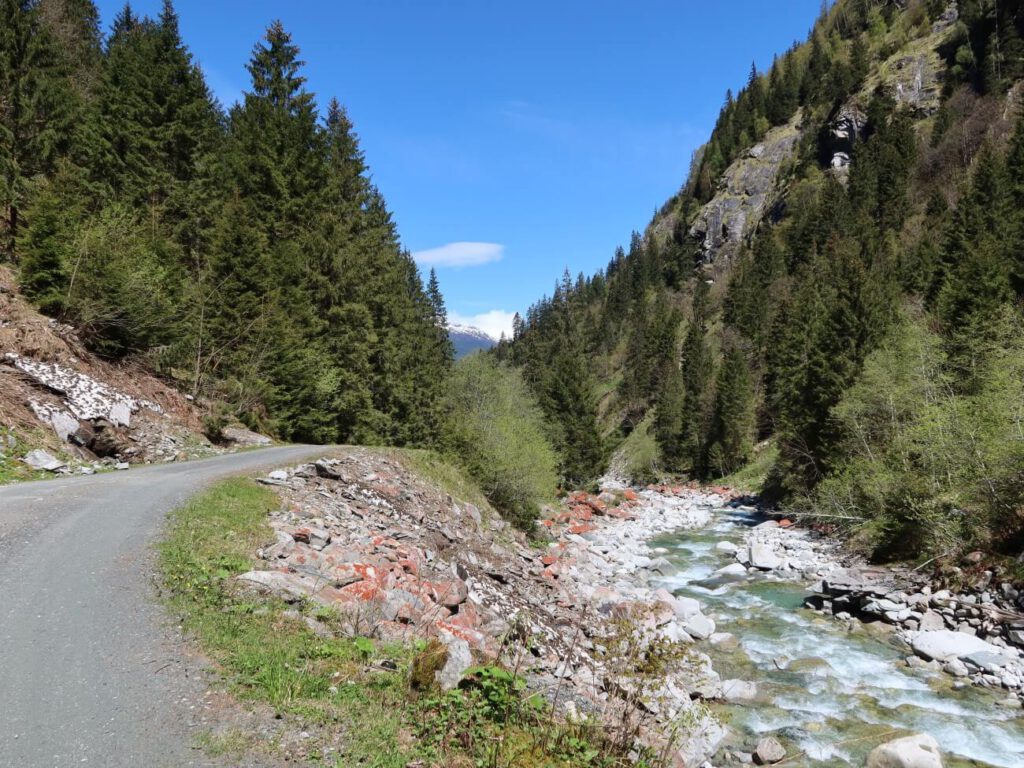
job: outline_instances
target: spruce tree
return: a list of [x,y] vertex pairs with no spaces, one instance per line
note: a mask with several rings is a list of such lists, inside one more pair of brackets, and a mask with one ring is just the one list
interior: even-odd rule
[[76,115],[80,105],[70,83],[55,41],[44,24],[37,4],[28,0],[0,0],[0,213],[3,236],[0,242],[0,254],[9,259],[16,259],[16,246],[23,218],[23,210],[30,200],[32,179],[53,173],[59,158],[68,152]]
[[752,384],[744,354],[738,345],[734,344],[728,348],[716,378],[714,407],[709,442],[709,468],[720,475],[727,475],[739,469],[749,458],[753,444],[754,422],[754,409]]

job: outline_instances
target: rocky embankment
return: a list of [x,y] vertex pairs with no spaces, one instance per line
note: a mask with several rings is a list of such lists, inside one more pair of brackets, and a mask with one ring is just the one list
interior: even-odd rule
[[964,569],[955,569],[966,580],[958,591],[935,588],[927,575],[914,571],[868,567],[848,557],[836,541],[791,527],[788,521],[769,521],[752,528],[746,535],[745,546],[731,548],[737,562],[718,571],[723,577],[759,572],[816,581],[806,602],[807,606],[841,620],[888,624],[913,653],[907,660],[908,665],[940,669],[967,682],[1007,691],[1024,697],[1024,614],[1019,609],[1024,596],[1008,582],[996,583],[993,571],[981,571],[966,578]]
[[[724,695],[724,686],[695,642],[716,640],[716,627],[695,599],[680,599],[649,584],[670,565],[646,543],[659,534],[704,525],[724,497],[686,489],[628,490],[571,496],[543,522],[542,545],[515,531],[490,510],[456,500],[408,470],[399,459],[353,449],[346,456],[274,471],[260,481],[279,489],[283,504],[269,521],[276,537],[258,552],[261,566],[239,577],[240,584],[300,602],[310,601],[333,608],[345,632],[388,640],[436,639],[448,649],[435,677],[442,688],[454,688],[470,665],[496,660],[516,670],[566,718],[598,717],[610,728],[625,729],[660,749],[671,741],[677,766],[701,765],[714,751],[725,730],[697,700]],[[683,716],[688,724],[684,738],[673,736],[670,725]],[[319,633],[328,629],[308,615],[306,621]],[[640,660],[658,659],[654,669],[645,670]]]
[[270,444],[270,439],[243,429],[226,429],[220,445],[213,445],[204,434],[203,407],[146,370],[141,364],[129,362],[114,364],[92,355],[71,327],[39,313],[19,294],[13,272],[0,266],[0,465],[12,459],[37,471],[90,474],[102,468],[127,468],[127,464],[167,462],[218,454],[228,448]]

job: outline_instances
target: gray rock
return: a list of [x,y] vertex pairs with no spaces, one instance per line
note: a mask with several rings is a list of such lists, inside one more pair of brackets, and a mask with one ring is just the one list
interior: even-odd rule
[[754,682],[735,679],[731,679],[721,682],[721,688],[722,698],[729,703],[745,703],[754,701],[757,696],[757,687]]
[[54,472],[66,468],[67,464],[61,461],[46,451],[41,449],[37,449],[30,452],[23,457],[22,461],[35,469]]
[[961,658],[976,652],[990,652],[998,654],[998,648],[974,636],[948,630],[938,630],[936,631],[918,631],[911,639],[911,646],[917,654],[929,659],[933,659],[943,662]]
[[715,622],[702,614],[698,613],[684,620],[682,624],[683,629],[689,635],[699,640],[708,639],[715,631]]
[[943,670],[947,673],[955,677],[966,677],[969,675],[969,671],[966,665],[958,659],[955,659],[948,662],[943,666]]
[[115,463],[114,468],[116,470],[122,471],[130,469],[130,464],[127,462],[122,461]]
[[299,598],[311,596],[316,590],[316,580],[312,578],[290,573],[283,571],[251,571],[237,576],[236,580],[245,586],[254,587],[261,591],[270,592],[286,598]]
[[284,481],[288,479],[288,473],[284,470],[274,470],[269,473],[268,476],[269,479],[279,481]]
[[934,738],[926,734],[915,734],[915,735],[890,741],[875,748],[868,756],[865,768],[943,768],[942,762],[938,745]]
[[919,629],[923,631],[933,631],[945,629],[945,623],[942,615],[934,611],[929,610],[924,613],[919,622]]
[[773,737],[765,737],[760,739],[754,751],[753,755],[755,763],[762,765],[768,765],[779,762],[785,758],[786,754],[785,749],[778,740]]
[[729,555],[734,555],[739,550],[739,546],[732,542],[728,541],[721,541],[716,544],[715,551]]
[[474,664],[471,650],[467,642],[447,632],[442,631],[439,636],[440,641],[447,647],[447,658],[444,667],[435,673],[435,678],[443,691],[451,690],[458,686],[466,670]]
[[974,665],[979,668],[992,673],[1005,666],[1009,663],[1009,659],[997,652],[989,651],[976,651],[961,656],[959,660]]
[[747,572],[746,567],[740,563],[734,563],[718,569],[714,572],[716,575],[727,576],[736,576],[745,577]]
[[757,541],[750,542],[748,550],[750,565],[761,570],[773,570],[779,567],[782,561],[772,550],[768,544]]

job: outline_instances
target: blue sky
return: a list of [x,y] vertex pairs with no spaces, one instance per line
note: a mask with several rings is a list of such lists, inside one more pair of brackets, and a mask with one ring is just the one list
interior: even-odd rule
[[[564,269],[590,274],[607,263],[615,248],[648,223],[655,208],[680,188],[693,152],[709,135],[727,88],[739,89],[753,60],[762,70],[796,39],[803,39],[820,7],[820,0],[673,0],[358,0],[270,2],[263,0],[177,0],[183,35],[222,104],[232,104],[249,84],[244,65],[269,22],[280,17],[301,49],[310,86],[322,107],[334,95],[349,109],[372,171],[395,216],[403,241],[424,268],[436,265],[451,316],[496,332],[553,286]],[[123,2],[99,1],[105,29]],[[157,14],[161,0],[133,0],[135,12]]]

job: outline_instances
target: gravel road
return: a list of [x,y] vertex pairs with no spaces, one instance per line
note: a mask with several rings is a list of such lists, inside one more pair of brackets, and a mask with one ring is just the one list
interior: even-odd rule
[[81,766],[205,766],[211,761],[193,745],[208,713],[202,697],[206,689],[202,660],[193,656],[155,598],[153,547],[168,513],[213,480],[323,453],[323,448],[292,446],[226,455],[206,460],[133,469],[129,471],[0,487],[0,766],[14,768]]

